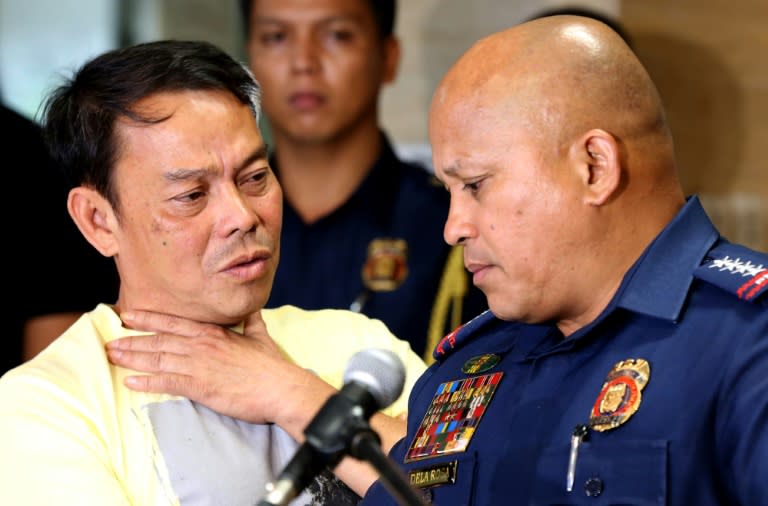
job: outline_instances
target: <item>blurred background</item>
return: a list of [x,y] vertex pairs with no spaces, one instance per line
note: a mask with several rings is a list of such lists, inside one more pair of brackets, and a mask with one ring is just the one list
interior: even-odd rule
[[[558,7],[587,7],[614,19],[626,29],[635,50],[660,88],[675,138],[682,180],[687,192],[699,194],[708,212],[727,238],[768,252],[768,5],[767,0],[604,0],[582,1],[487,0],[400,0],[397,29],[404,50],[398,80],[383,92],[382,122],[401,154],[431,164],[427,134],[427,111],[432,91],[447,68],[476,39],[529,18],[542,10]],[[124,44],[160,38],[194,38],[212,41],[240,59],[245,59],[237,0],[0,0],[0,94],[7,105],[35,120],[41,99],[59,78],[95,54]]]

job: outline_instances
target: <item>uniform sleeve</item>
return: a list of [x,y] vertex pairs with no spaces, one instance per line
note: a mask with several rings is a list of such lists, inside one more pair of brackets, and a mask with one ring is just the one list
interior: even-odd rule
[[130,505],[129,500],[110,465],[111,460],[96,423],[88,422],[83,401],[65,392],[56,385],[36,377],[11,372],[0,381],[0,484],[0,504],[32,506],[113,506]]
[[717,421],[717,432],[713,434],[719,452],[718,461],[726,463],[721,470],[725,487],[733,487],[728,496],[738,498],[739,504],[763,504],[768,496],[768,485],[765,480],[768,475],[768,313],[760,316],[749,333],[737,333],[733,336],[734,358],[728,366],[724,381],[720,388],[718,407],[715,414]]

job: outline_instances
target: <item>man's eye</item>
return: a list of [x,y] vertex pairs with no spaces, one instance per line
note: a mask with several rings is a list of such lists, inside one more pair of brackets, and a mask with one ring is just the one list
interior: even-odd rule
[[469,191],[472,193],[476,193],[480,188],[482,181],[483,180],[477,180],[479,181],[469,182],[464,184],[464,189]]
[[337,41],[347,41],[353,38],[353,33],[348,30],[333,30],[328,33],[330,37]]
[[194,191],[181,195],[176,199],[183,202],[194,202],[204,197],[205,193],[202,191]]
[[285,40],[285,34],[282,32],[268,32],[266,33],[262,33],[259,38],[263,45],[271,45],[279,43]]
[[247,191],[252,192],[262,192],[266,188],[268,179],[268,170],[260,170],[248,175],[240,180],[241,187]]
[[245,180],[246,183],[256,183],[264,181],[267,175],[267,171],[259,171],[247,177]]

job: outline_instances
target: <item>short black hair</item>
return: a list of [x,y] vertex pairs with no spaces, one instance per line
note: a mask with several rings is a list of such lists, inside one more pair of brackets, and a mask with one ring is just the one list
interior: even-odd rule
[[115,211],[119,214],[119,202],[114,188],[113,171],[119,148],[115,127],[119,119],[127,117],[134,121],[150,124],[161,122],[168,118],[139,113],[135,108],[136,102],[158,93],[191,90],[221,90],[230,93],[243,104],[249,106],[257,124],[261,112],[260,87],[245,64],[236,60],[215,45],[204,41],[161,40],[143,43],[102,53],[84,64],[51,93],[43,104],[43,122],[45,138],[52,158],[64,173],[71,186],[91,186],[109,201]]
[[626,30],[617,19],[610,17],[590,8],[571,6],[563,6],[539,11],[528,19],[528,21],[541,18],[558,15],[572,15],[586,17],[599,21],[607,25],[617,33],[631,49],[632,41]]
[[[396,16],[397,4],[396,0],[364,0],[369,4],[379,30],[380,38],[385,39],[393,35]],[[240,9],[244,28],[244,33],[247,39],[250,32],[250,22],[253,4],[254,0],[239,0]]]

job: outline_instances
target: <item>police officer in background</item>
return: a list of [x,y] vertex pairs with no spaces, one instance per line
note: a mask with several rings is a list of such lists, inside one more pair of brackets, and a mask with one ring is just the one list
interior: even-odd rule
[[[436,174],[448,188],[452,200],[445,234],[450,243],[464,246],[464,260],[474,282],[487,295],[490,311],[445,338],[434,352],[436,360],[411,391],[407,434],[389,454],[436,505],[563,504],[768,505],[768,255],[728,242],[714,228],[696,196],[685,196],[677,177],[673,144],[659,95],[647,72],[620,37],[604,23],[583,17],[553,16],[528,22],[478,41],[449,71],[434,94],[430,112],[430,137]],[[362,505],[395,504],[378,482],[366,492]]]
[[483,294],[469,283],[460,248],[451,248],[442,238],[449,202],[448,194],[425,168],[399,160],[379,123],[378,102],[382,87],[395,79],[400,55],[399,43],[393,32],[396,13],[396,1],[350,0],[241,0],[250,65],[263,90],[263,105],[274,147],[270,162],[284,191],[284,214],[280,263],[267,307],[290,304],[309,309],[330,308],[352,309],[383,321],[395,335],[410,342],[414,350],[431,361],[431,351],[442,336],[488,308]]

